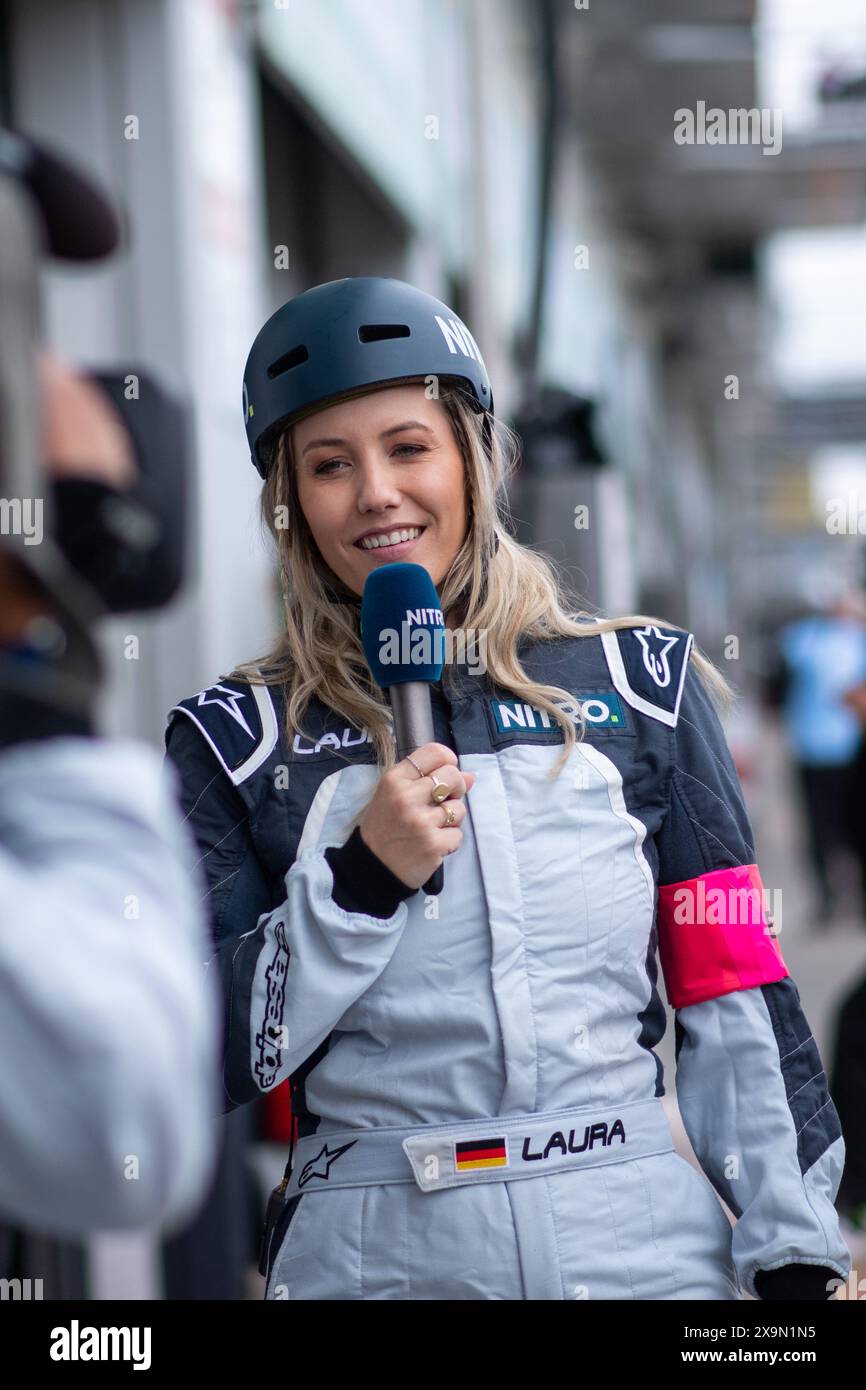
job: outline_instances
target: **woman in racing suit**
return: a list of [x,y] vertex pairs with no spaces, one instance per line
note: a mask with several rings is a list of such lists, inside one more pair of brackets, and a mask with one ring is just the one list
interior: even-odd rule
[[[601,620],[566,608],[550,562],[512,540],[500,508],[516,440],[494,417],[489,379],[473,335],[446,305],[397,280],[362,277],[319,286],[285,304],[258,333],[245,370],[244,407],[253,460],[264,479],[263,512],[279,547],[287,623],[275,650],[174,707],[166,744],[180,777],[184,810],[199,840],[225,1008],[224,1104],[231,1109],[290,1081],[294,1124],[289,1168],[269,1207],[262,1264],[269,1299],[648,1299],[825,1298],[851,1267],[834,1208],[845,1148],[819,1056],[764,905],[751,827],[711,694],[726,688],[689,633],[649,616]],[[357,608],[371,569],[403,557],[429,570],[451,633],[482,639],[482,661],[452,655],[431,692],[435,739],[396,762],[389,707],[363,658]],[[705,1177],[676,1153],[663,1106],[663,1070],[654,1050],[666,1027],[656,956],[676,1018],[677,1102]],[[447,855],[441,895],[419,891]]]

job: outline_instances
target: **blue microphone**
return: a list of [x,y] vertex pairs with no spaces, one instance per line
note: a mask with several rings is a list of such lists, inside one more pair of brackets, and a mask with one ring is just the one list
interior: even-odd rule
[[[438,593],[425,567],[407,562],[390,562],[371,571],[364,585],[360,618],[361,638],[366,658],[375,682],[387,692],[392,708],[397,756],[400,760],[434,738],[430,685],[440,680],[445,654],[445,624]],[[444,866],[440,864],[423,888],[426,894],[439,894],[444,886]]]

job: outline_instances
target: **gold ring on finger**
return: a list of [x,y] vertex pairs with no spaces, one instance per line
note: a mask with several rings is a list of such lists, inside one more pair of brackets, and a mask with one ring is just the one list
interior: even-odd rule
[[448,828],[453,827],[456,823],[456,817],[454,811],[454,809],[449,806],[444,806],[443,808],[446,813],[446,820],[443,828]]
[[451,790],[448,784],[444,782],[437,781],[434,774],[430,774],[434,784],[431,794],[432,801],[436,804],[440,804],[448,798],[451,794]]

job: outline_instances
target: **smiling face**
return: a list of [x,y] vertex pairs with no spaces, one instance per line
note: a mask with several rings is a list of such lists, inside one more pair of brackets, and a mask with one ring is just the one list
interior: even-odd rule
[[[291,427],[291,443],[299,503],[321,555],[334,574],[352,591],[361,596],[367,576],[373,568],[400,559],[423,565],[437,588],[448,573],[464,540],[467,526],[463,460],[443,404],[427,398],[422,385],[402,385],[379,389],[320,410]],[[378,544],[360,545],[361,537],[373,538]]]

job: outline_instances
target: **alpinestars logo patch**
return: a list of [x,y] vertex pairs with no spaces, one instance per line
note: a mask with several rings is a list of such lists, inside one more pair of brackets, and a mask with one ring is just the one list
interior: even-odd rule
[[354,1140],[347,1143],[333,1150],[325,1143],[317,1156],[307,1162],[298,1177],[298,1188],[302,1187],[310,1180],[315,1177],[326,1181],[329,1180],[331,1165],[358,1141]]
[[[247,698],[244,693],[233,691],[217,683],[198,694],[197,703],[199,707],[210,705],[216,705],[224,709],[243,729],[252,739],[254,735],[247,721],[243,711],[239,708],[238,701]],[[214,698],[207,698],[213,692],[219,692]]]
[[671,682],[671,672],[667,654],[680,640],[680,636],[671,636],[661,632],[657,626],[648,625],[645,629],[634,629],[634,635],[643,647],[643,664],[658,687],[665,687]]
[[265,1012],[262,1024],[255,1037],[257,1052],[255,1071],[261,1089],[265,1090],[273,1086],[280,1069],[285,1030],[283,1019],[285,995],[285,984],[290,958],[290,952],[286,941],[284,924],[279,921],[274,930],[276,950],[265,972],[267,987]]

